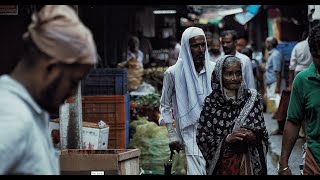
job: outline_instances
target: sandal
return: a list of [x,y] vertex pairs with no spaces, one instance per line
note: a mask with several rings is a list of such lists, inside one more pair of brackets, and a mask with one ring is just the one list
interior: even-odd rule
[[284,133],[280,130],[278,129],[272,132],[271,133],[270,135],[282,135]]

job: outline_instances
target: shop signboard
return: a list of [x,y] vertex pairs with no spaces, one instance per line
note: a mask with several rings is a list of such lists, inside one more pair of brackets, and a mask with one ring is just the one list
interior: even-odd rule
[[0,15],[18,15],[18,5],[0,5]]

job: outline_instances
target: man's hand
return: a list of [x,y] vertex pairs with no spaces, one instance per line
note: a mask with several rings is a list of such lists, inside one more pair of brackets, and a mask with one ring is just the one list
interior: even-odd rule
[[169,143],[170,141],[169,146],[171,151],[175,151],[174,150],[178,153],[179,153],[181,149],[182,151],[182,146],[180,142],[176,131],[175,128],[174,128],[172,123],[170,123],[166,124],[166,126],[168,131]]
[[290,167],[288,167],[284,169],[282,168],[283,169],[278,169],[278,175],[292,175],[292,173]]
[[174,150],[178,153],[180,152],[181,149],[182,151],[182,147],[179,141],[176,141],[169,143],[169,147],[171,151],[175,151]]

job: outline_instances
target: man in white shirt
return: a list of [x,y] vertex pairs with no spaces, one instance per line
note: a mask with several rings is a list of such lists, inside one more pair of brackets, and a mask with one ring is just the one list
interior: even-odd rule
[[290,66],[289,66],[291,77],[290,76],[291,81],[289,83],[289,88],[296,74],[308,68],[312,62],[312,57],[310,51],[309,52],[308,38],[306,38],[306,39],[296,44],[292,51],[290,61]]
[[242,64],[242,69],[243,77],[248,88],[256,89],[255,81],[253,73],[253,70],[250,58],[245,55],[241,53],[236,50],[236,43],[237,35],[236,31],[232,30],[226,30],[221,33],[221,41],[223,49],[225,55],[233,55],[240,59]]
[[[176,150],[178,153],[184,146],[187,164],[187,175],[206,175],[206,163],[202,154],[197,145],[196,136],[198,121],[204,102],[205,97],[209,95],[212,91],[211,84],[211,78],[215,63],[210,62],[205,35],[202,29],[195,27],[188,27],[182,35],[181,46],[178,60],[175,65],[171,66],[165,71],[164,76],[162,93],[160,101],[160,110],[161,116],[159,122],[162,125],[166,125],[168,130],[168,134],[170,142],[169,146],[171,150]],[[175,128],[173,127],[173,123],[175,123]]]

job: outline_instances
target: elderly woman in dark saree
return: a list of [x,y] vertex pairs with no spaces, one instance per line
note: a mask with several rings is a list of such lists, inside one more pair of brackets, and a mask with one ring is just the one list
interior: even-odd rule
[[206,169],[208,175],[267,175],[266,160],[266,155],[268,147],[268,135],[265,124],[263,115],[262,98],[260,94],[258,94],[256,90],[247,88],[242,76],[241,63],[237,57],[228,55],[220,58],[217,62],[212,77],[212,93],[206,97],[204,106],[200,116],[196,139],[199,147],[206,161]]

